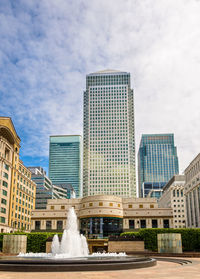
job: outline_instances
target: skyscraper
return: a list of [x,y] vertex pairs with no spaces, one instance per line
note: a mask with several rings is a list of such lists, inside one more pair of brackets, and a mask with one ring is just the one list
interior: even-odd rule
[[83,144],[84,148],[83,159],[83,196],[88,196],[102,193],[106,194],[110,194],[127,197],[136,197],[135,158],[134,120],[134,96],[131,88],[130,73],[111,70],[106,70],[87,75],[86,80],[86,90],[84,93],[84,119]]
[[162,189],[172,176],[179,173],[177,150],[174,144],[174,134],[146,134],[142,135],[138,155],[138,167],[139,189],[139,197],[146,197],[151,189],[156,189],[154,190]]
[[82,166],[81,162],[82,158],[82,137],[79,135],[61,135],[59,136],[50,136],[49,159],[49,177],[53,184],[56,185],[61,186],[67,190],[68,188],[67,184],[72,186],[75,192],[77,197],[82,196]]

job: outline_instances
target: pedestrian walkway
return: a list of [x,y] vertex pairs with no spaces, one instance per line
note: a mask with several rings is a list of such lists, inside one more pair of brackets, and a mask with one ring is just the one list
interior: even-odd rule
[[182,265],[175,263],[158,261],[156,266],[148,268],[135,269],[131,270],[114,271],[82,272],[59,272],[61,273],[55,272],[42,272],[44,273],[38,272],[36,273],[30,272],[31,273],[23,272],[16,273],[12,272],[0,272],[0,279],[14,279],[18,278],[23,279],[30,279],[34,278],[41,279],[155,279],[196,279],[200,279],[200,258],[188,258],[188,260],[192,261],[192,264]]

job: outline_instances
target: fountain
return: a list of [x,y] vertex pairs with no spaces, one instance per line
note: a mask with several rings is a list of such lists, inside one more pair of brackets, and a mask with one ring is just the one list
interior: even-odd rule
[[88,256],[89,252],[86,238],[82,234],[81,236],[78,230],[77,219],[77,217],[74,209],[73,207],[69,209],[67,220],[67,225],[65,230],[64,230],[62,238],[61,243],[59,243],[59,240],[57,235],[54,236],[51,248],[52,252],[53,255],[62,254],[64,254],[66,258],[67,257],[81,257]]
[[16,257],[0,257],[0,270],[19,271],[67,271],[110,270],[129,269],[152,266],[156,264],[156,260],[144,257],[136,256],[134,257],[128,256],[124,253],[94,253],[89,255],[88,245],[85,237],[79,233],[76,214],[74,208],[70,208],[67,217],[67,224],[62,236],[61,243],[59,240],[58,235],[54,235],[51,247],[51,253],[21,253]]
[[66,229],[64,231],[62,237],[61,242],[59,242],[58,234],[54,235],[51,247],[51,253],[21,253],[17,256],[19,257],[28,258],[32,257],[45,258],[64,258],[85,257],[114,257],[112,256],[118,257],[122,257],[127,255],[124,253],[103,253],[105,254],[99,253],[94,253],[91,255],[89,255],[89,251],[87,241],[85,236],[79,233],[77,221],[77,217],[74,208],[72,208],[74,207],[70,208],[68,212]]

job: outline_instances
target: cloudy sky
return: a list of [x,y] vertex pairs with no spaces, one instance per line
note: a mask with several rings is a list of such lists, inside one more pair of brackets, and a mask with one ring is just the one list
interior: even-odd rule
[[200,151],[200,1],[178,0],[79,0],[0,0],[0,116],[11,116],[21,140],[21,158],[27,166],[40,165],[48,169],[49,136],[57,134],[82,134],[82,118],[83,92],[85,88],[85,74],[104,69],[114,69],[131,72],[132,87],[135,91],[135,105],[136,137],[137,150],[142,133],[174,133],[179,159],[180,173]]

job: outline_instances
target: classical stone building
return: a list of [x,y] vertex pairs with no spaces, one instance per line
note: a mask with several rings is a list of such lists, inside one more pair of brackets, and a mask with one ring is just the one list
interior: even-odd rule
[[141,228],[173,228],[173,212],[171,208],[158,208],[158,204],[156,198],[123,198],[111,195],[96,195],[82,198],[65,200],[61,199],[53,200],[48,200],[47,206],[46,210],[36,210],[32,211],[32,231],[62,231],[66,226],[67,214],[69,207],[74,207],[78,217],[79,227],[82,233],[91,237],[106,237],[111,234],[118,234],[124,231],[129,231]]
[[200,226],[200,152],[189,165],[185,170],[185,181],[186,179],[185,188],[186,206],[187,218],[186,223],[187,227],[194,228],[199,228]]
[[30,231],[31,217],[31,212],[35,207],[35,191],[36,185],[31,179],[31,172],[24,166],[22,161],[20,161],[19,157],[20,143],[20,139],[17,134],[13,124],[11,118],[7,117],[0,117],[0,232],[10,232],[16,230],[21,230]]
[[159,207],[164,208],[171,208],[173,209],[174,227],[175,228],[182,228],[186,227],[185,197],[184,192],[185,176],[183,175],[174,175],[164,187],[163,189],[163,193],[161,197],[158,201],[158,203]]

